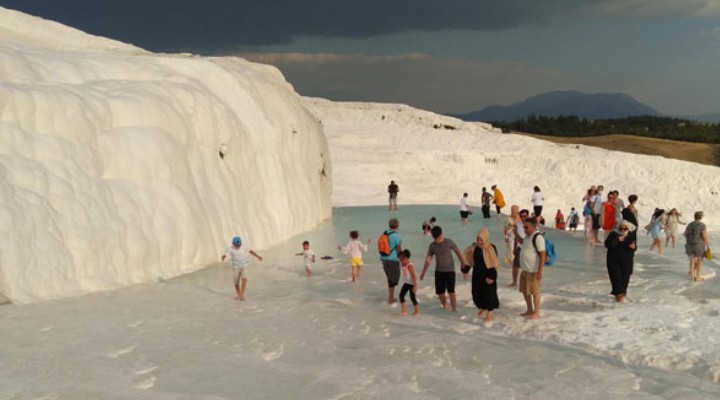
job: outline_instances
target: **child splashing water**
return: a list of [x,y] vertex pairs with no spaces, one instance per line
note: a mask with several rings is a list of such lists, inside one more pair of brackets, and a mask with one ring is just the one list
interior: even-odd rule
[[247,246],[242,247],[242,240],[239,236],[235,236],[232,240],[232,245],[227,248],[221,258],[221,262],[228,258],[231,260],[234,278],[234,286],[236,291],[236,295],[235,299],[241,301],[245,300],[244,294],[246,289],[248,278],[246,268],[249,264],[249,259],[248,254],[255,256],[260,262],[264,259]]
[[350,237],[351,239],[344,248],[339,246],[338,247],[343,253],[350,256],[352,282],[359,282],[361,269],[363,264],[362,255],[362,251],[367,252],[370,239],[365,243],[360,242],[359,237],[359,231],[354,230],[350,232]]

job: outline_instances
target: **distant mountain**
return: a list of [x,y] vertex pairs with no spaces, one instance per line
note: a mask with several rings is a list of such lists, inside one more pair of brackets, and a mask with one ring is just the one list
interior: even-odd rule
[[647,115],[655,116],[660,115],[658,111],[641,103],[624,93],[607,93],[587,94],[576,91],[554,91],[531,97],[521,102],[508,106],[490,106],[478,111],[455,116],[467,121],[514,121],[534,115],[541,116],[577,116],[592,119],[621,118],[630,116]]

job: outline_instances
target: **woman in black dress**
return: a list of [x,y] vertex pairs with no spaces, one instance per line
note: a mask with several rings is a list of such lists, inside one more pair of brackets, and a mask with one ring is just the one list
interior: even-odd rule
[[636,239],[635,225],[624,219],[619,225],[617,231],[610,232],[605,241],[605,246],[608,250],[607,253],[607,269],[612,288],[611,294],[615,296],[617,302],[624,302],[630,277],[633,273],[634,255],[637,246]]
[[476,241],[473,245],[472,258],[472,293],[473,301],[479,310],[478,317],[482,316],[486,310],[487,312],[485,319],[486,322],[491,321],[493,310],[499,308],[499,301],[497,293],[497,272],[499,265],[496,246],[490,243],[488,229],[485,228],[478,232]]

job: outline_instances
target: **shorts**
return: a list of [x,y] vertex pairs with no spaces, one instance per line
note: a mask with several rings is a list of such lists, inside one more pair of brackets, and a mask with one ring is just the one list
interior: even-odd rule
[[397,286],[399,281],[400,275],[400,265],[399,261],[386,260],[382,260],[383,269],[386,275],[387,279],[388,287],[393,287]]
[[466,219],[467,219],[470,213],[469,211],[460,211],[461,218]]
[[243,279],[247,280],[247,275],[246,268],[242,267],[243,268],[233,268],[234,283],[239,285],[240,280]]
[[577,228],[578,224],[576,223],[570,223],[569,226],[569,228]]
[[352,257],[351,256],[350,261],[351,266],[362,266],[363,264],[362,258],[360,257]]
[[537,296],[540,294],[540,281],[537,280],[537,273],[533,273],[525,271],[522,271],[520,275],[519,286],[519,290],[522,294],[526,296],[530,295]]
[[521,247],[518,246],[517,248],[516,246],[513,252],[514,257],[513,258],[513,268],[520,268],[520,257]]
[[443,272],[435,271],[435,281],[436,295],[444,294],[447,290],[447,293],[455,293],[456,274],[454,271],[448,272]]
[[397,196],[390,195],[389,200],[389,204],[397,204]]
[[685,246],[686,254],[690,257],[704,257],[705,255],[705,250],[706,252],[705,246],[703,242],[699,242],[701,243],[693,244],[687,244],[687,242]]
[[592,217],[592,229],[595,230],[599,230],[601,226],[600,223],[600,214],[593,214]]
[[311,271],[311,265],[305,265],[305,270],[307,271]]

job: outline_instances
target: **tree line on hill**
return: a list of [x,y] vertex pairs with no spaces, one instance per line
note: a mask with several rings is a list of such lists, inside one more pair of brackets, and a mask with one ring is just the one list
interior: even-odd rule
[[598,119],[594,120],[575,116],[562,116],[554,117],[533,115],[529,117],[511,122],[491,122],[492,125],[502,129],[506,133],[517,131],[541,135],[572,137],[585,137],[615,134],[624,134],[664,139],[704,143],[720,144],[720,124],[705,123],[679,118],[651,116],[632,116],[624,118],[606,119]]

